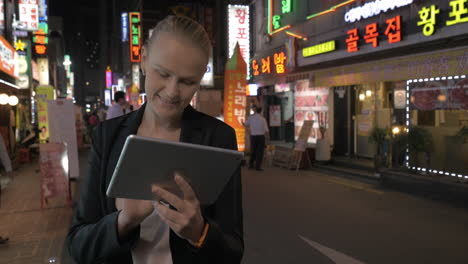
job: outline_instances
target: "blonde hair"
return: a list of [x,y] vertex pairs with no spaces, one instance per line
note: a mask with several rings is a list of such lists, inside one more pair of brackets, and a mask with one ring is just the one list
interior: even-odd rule
[[189,41],[197,47],[201,49],[208,57],[212,57],[212,47],[211,42],[208,35],[203,26],[194,20],[184,16],[180,16],[170,15],[162,20],[153,28],[149,31],[151,32],[149,37],[148,44],[153,43],[160,33],[170,33],[175,36],[183,38]]

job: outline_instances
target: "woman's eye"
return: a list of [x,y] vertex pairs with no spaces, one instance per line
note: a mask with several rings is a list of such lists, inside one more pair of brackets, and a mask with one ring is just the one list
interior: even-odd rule
[[191,86],[189,85],[193,85],[196,83],[193,81],[185,80],[181,82],[184,83],[182,84],[188,85]]
[[159,72],[158,70],[158,74],[163,78],[168,78],[169,76],[169,74],[163,72]]

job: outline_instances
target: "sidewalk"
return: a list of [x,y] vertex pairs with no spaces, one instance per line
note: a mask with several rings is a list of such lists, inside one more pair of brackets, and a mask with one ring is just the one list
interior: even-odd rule
[[[6,188],[2,190],[0,214],[0,236],[10,237],[8,243],[0,246],[0,263],[19,264],[30,264],[51,263],[48,259],[55,258],[59,264],[63,249],[64,241],[67,234],[73,211],[67,207],[65,198],[59,197],[49,200],[49,204],[42,210],[40,208],[40,175],[38,171],[37,160],[32,163],[23,165],[21,168],[14,172],[13,180]],[[80,153],[80,166],[86,157],[86,153]]]

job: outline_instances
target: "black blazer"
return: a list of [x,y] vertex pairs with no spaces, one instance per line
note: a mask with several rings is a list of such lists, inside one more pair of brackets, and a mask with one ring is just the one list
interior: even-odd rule
[[[67,244],[70,254],[79,264],[96,263],[110,263],[115,264],[132,263],[131,248],[139,238],[140,228],[135,229],[130,235],[123,239],[119,239],[117,231],[117,217],[119,213],[115,205],[115,200],[106,196],[106,191],[125,141],[128,135],[136,134],[144,113],[145,104],[138,111],[101,123],[94,133],[87,174],[81,187],[80,198],[72,224],[67,237]],[[171,229],[170,234],[170,247],[174,264],[197,263],[240,263],[244,250],[243,237],[241,173],[239,168],[228,183],[215,204],[208,206],[202,206],[202,215],[210,225],[204,245],[199,249],[194,247],[187,241],[178,237]],[[220,121],[207,115],[203,114],[188,106],[183,113],[180,141],[237,150],[235,132],[231,127]],[[216,177],[216,171],[208,177]]]

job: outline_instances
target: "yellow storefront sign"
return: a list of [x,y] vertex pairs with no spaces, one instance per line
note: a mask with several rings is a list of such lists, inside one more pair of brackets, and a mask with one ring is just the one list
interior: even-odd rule
[[333,51],[336,49],[336,45],[335,40],[334,40],[316,45],[309,47],[303,49],[303,57],[308,57],[324,53]]
[[48,100],[54,100],[54,87],[46,85],[36,87],[36,96],[38,119],[38,127],[40,131],[40,135],[39,136],[40,142],[45,142],[48,140],[49,136],[48,108],[47,103]]

